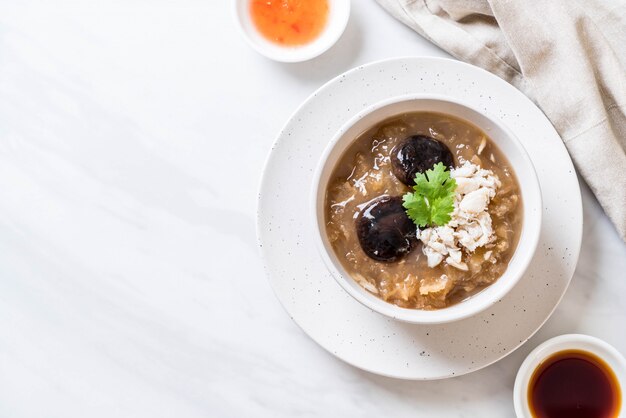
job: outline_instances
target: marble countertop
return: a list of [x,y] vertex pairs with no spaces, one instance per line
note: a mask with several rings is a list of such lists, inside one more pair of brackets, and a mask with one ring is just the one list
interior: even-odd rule
[[515,373],[527,353],[543,340],[562,333],[580,332],[603,338],[626,353],[626,302],[626,249],[589,190],[583,185],[584,237],[580,261],[571,286],[554,315],[530,341],[502,361],[470,375],[436,382],[405,382],[372,375],[342,363],[312,342],[286,315],[264,277],[255,237],[256,198],[262,167],[275,135],[297,105],[327,80],[351,67],[382,58],[406,55],[448,56],[385,14],[373,1],[354,1],[351,20],[343,39],[328,53],[308,63],[287,65],[271,62],[252,51],[239,36],[232,19],[229,2],[200,0],[25,1],[0,0],[0,417],[42,417],[297,417],[320,416],[375,417],[390,413],[397,417],[513,417],[512,390]]

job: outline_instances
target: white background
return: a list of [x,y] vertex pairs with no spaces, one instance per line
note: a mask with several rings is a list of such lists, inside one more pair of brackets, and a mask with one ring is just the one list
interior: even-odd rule
[[581,259],[571,286],[556,313],[535,337],[513,354],[493,366],[460,378],[433,382],[406,382],[375,376],[343,364],[312,342],[286,315],[264,278],[255,238],[256,197],[264,160],[281,126],[300,102],[326,81],[351,67],[378,59],[404,55],[447,55],[391,18],[371,0],[354,0],[351,21],[342,39],[328,53],[310,63],[276,64],[254,53],[238,35],[227,0],[14,1],[0,0],[0,417],[294,417],[323,416],[372,417],[513,417],[512,390],[515,373],[525,355],[541,341],[561,333],[581,332],[603,338],[625,353],[626,249],[587,188],[583,187],[585,222]]

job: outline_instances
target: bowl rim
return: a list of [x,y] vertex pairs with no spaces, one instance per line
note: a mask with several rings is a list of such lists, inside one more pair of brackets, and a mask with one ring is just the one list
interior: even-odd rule
[[[286,63],[294,63],[308,61],[321,55],[330,49],[342,36],[348,24],[351,12],[351,4],[350,0],[328,0],[329,4],[333,3],[342,4],[339,8],[331,7],[327,24],[318,37],[307,44],[291,47],[274,44],[270,41],[264,42],[260,42],[254,39],[250,34],[246,24],[242,21],[242,17],[240,13],[240,6],[244,3],[248,3],[252,0],[231,0],[231,12],[239,32],[245,40],[247,44],[260,54],[274,61]],[[332,32],[330,36],[322,37],[326,32]],[[332,13],[339,19],[332,19]]]
[[568,350],[578,350],[590,352],[606,362],[612,369],[622,392],[622,400],[619,412],[623,412],[625,408],[623,398],[626,381],[626,359],[617,349],[608,343],[596,337],[582,334],[564,334],[545,341],[531,351],[520,366],[516,376],[513,392],[514,407],[517,418],[532,418],[528,404],[528,398],[527,393],[531,378],[534,372],[540,364],[554,354]]
[[[392,319],[415,324],[439,324],[457,321],[476,315],[497,303],[518,283],[530,265],[536,251],[541,233],[542,211],[542,202],[541,189],[534,165],[522,143],[508,127],[487,111],[483,111],[463,101],[447,95],[438,94],[412,93],[414,94],[397,95],[369,105],[344,123],[332,137],[325,148],[313,174],[309,199],[310,219],[312,219],[317,249],[326,267],[338,284],[351,296],[367,308]],[[417,100],[427,100],[447,102],[463,107],[480,115],[503,131],[517,149],[521,158],[530,170],[531,178],[527,179],[532,184],[531,189],[535,191],[536,212],[532,218],[524,217],[520,242],[525,231],[529,231],[524,237],[529,248],[526,254],[517,255],[517,248],[513,255],[521,258],[518,273],[514,275],[507,269],[503,275],[509,275],[509,280],[499,287],[500,291],[472,309],[454,308],[460,306],[463,302],[439,310],[424,310],[403,308],[378,298],[368,292],[359,285],[355,286],[348,281],[356,282],[348,273],[342,274],[343,267],[338,268],[339,261],[335,262],[326,244],[323,235],[324,226],[320,224],[318,213],[318,196],[320,196],[320,183],[327,162],[340,140],[351,127],[368,115],[385,107],[402,102]],[[469,298],[478,298],[482,291]],[[458,119],[463,118],[451,114]]]

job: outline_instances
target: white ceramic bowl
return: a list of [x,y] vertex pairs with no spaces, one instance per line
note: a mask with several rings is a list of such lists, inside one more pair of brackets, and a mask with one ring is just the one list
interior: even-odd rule
[[[310,217],[313,223],[318,247],[325,264],[336,280],[350,295],[367,307],[391,318],[411,323],[430,324],[451,322],[471,316],[486,309],[497,302],[514,287],[526,270],[535,252],[540,234],[542,208],[540,186],[532,163],[521,143],[508,128],[496,119],[480,111],[449,97],[429,95],[411,95],[397,97],[372,105],[347,122],[331,140],[321,158],[314,176],[311,195],[312,213]],[[412,111],[428,111],[448,114],[469,122],[482,129],[505,155],[516,173],[521,189],[523,209],[523,225],[518,245],[506,271],[497,281],[480,292],[461,302],[444,309],[428,311],[402,308],[382,300],[363,289],[345,270],[336,256],[326,234],[325,225],[324,204],[327,186],[331,174],[341,156],[357,136],[379,122],[390,117]]]
[[[597,338],[585,335],[575,334],[568,334],[553,338],[541,344],[530,353],[522,364],[519,370],[515,381],[514,390],[514,405],[516,414],[518,418],[532,418],[528,401],[528,388],[533,373],[541,363],[549,357],[558,352],[566,350],[580,350],[590,352],[605,361],[615,374],[621,389],[623,397],[624,386],[626,383],[626,361],[622,355],[613,347],[607,343]],[[623,401],[621,408],[617,416],[622,416],[625,410]]]
[[273,60],[283,62],[300,62],[309,60],[322,54],[335,44],[343,33],[348,23],[350,12],[350,0],[328,0],[329,6],[329,12],[327,24],[320,35],[311,42],[301,46],[292,47],[279,45],[268,40],[258,32],[250,16],[250,0],[233,0],[235,18],[242,33],[247,42],[259,53]]

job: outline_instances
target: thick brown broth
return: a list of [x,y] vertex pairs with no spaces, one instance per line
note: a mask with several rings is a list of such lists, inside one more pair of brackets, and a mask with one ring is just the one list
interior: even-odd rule
[[[327,234],[337,256],[350,275],[366,289],[384,300],[402,307],[420,309],[439,309],[461,301],[497,280],[505,271],[517,245],[522,225],[521,197],[518,183],[507,159],[480,129],[466,122],[444,114],[428,112],[412,112],[387,119],[360,135],[343,155],[332,173],[326,195],[326,226]],[[399,181],[391,171],[390,152],[399,141],[416,134],[427,135],[445,143],[454,155],[456,167],[467,160],[493,172],[498,176],[502,184],[489,206],[496,238],[494,242],[478,249],[473,253],[463,254],[470,270],[462,271],[443,263],[433,268],[428,267],[420,245],[398,262],[381,262],[368,257],[361,249],[355,228],[355,220],[365,205],[381,195],[402,196],[411,189]],[[451,283],[444,291],[422,295],[419,288],[437,279],[446,273]],[[489,262],[484,258],[487,251],[491,251]]]

